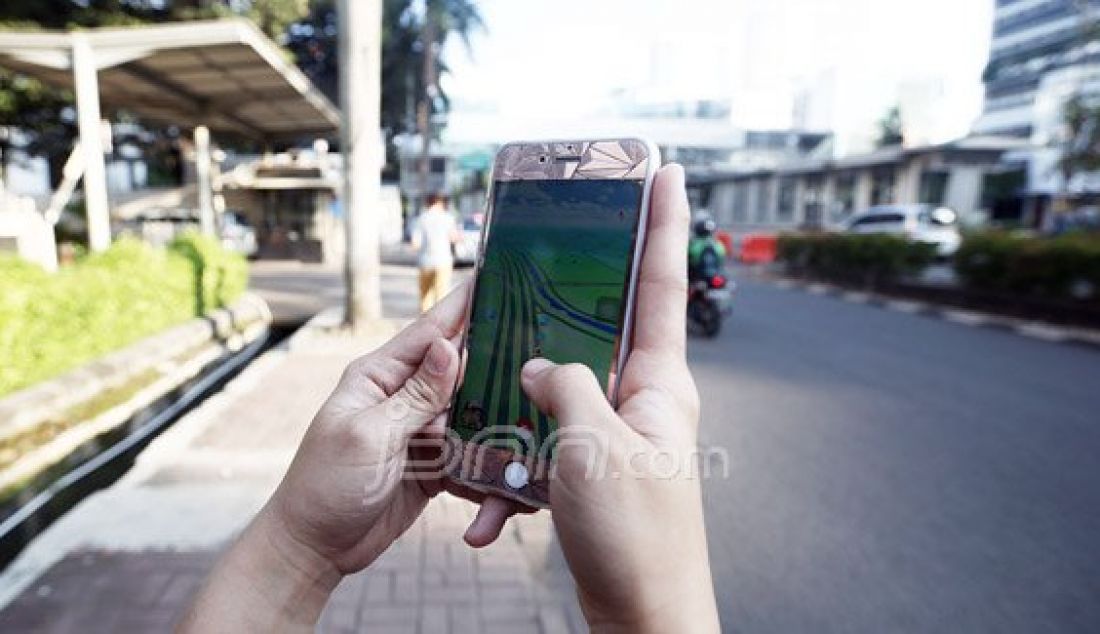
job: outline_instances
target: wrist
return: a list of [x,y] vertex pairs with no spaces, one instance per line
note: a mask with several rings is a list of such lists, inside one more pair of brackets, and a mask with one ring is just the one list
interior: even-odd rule
[[691,632],[708,633],[720,631],[716,605],[708,571],[705,584],[700,579],[667,594],[659,600],[641,599],[625,610],[609,610],[586,599],[583,593],[579,594],[580,604],[591,632],[608,633],[636,633]]
[[234,564],[251,580],[251,591],[266,605],[264,609],[275,622],[300,624],[312,628],[319,618],[332,592],[343,577],[333,563],[296,538],[269,504],[259,512],[234,548],[238,555]]
[[236,631],[313,631],[329,597],[342,577],[335,566],[294,538],[269,506],[260,511],[222,558],[179,625],[179,632]]

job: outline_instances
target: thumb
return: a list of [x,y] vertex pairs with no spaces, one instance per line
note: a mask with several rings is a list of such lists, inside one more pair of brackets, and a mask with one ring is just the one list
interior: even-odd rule
[[556,419],[559,425],[565,427],[617,420],[616,415],[591,369],[581,364],[558,365],[544,358],[533,358],[525,364],[521,372],[521,383],[525,392],[539,410]]
[[431,343],[418,368],[386,402],[386,412],[394,422],[400,425],[405,435],[411,435],[433,420],[448,407],[456,382],[459,364],[459,358],[455,346],[441,336]]

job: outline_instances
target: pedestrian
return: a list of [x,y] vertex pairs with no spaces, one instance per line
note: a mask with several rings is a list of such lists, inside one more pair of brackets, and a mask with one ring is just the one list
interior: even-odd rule
[[[539,410],[556,417],[563,439],[556,451],[557,470],[550,482],[551,516],[586,619],[592,631],[659,632],[718,632],[719,626],[707,549],[696,449],[699,402],[685,356],[686,279],[683,255],[688,245],[689,214],[682,168],[668,165],[657,174],[645,251],[641,266],[632,356],[623,373],[620,408],[613,409],[589,367],[558,364],[542,358],[531,359],[518,374],[522,388]],[[470,547],[485,547],[495,540],[511,514],[528,511],[512,502],[463,487],[436,473],[413,478],[401,468],[413,455],[412,439],[442,436],[442,415],[448,406],[462,365],[455,343],[466,320],[470,284],[463,286],[379,349],[353,362],[312,422],[287,473],[272,496],[222,558],[181,624],[181,632],[312,631],[340,579],[370,566],[416,519],[432,497],[445,491],[480,503],[480,510],[464,536]],[[590,475],[591,447],[583,438],[608,438],[601,450],[616,469],[630,468],[629,477]]]
[[427,206],[415,220],[411,233],[412,245],[418,252],[420,311],[426,312],[449,291],[454,262],[452,248],[460,237],[457,224],[449,210],[447,197],[440,194],[430,194],[427,200]]

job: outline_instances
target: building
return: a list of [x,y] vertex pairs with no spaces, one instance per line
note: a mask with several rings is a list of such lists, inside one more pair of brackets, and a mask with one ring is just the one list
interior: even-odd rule
[[1025,142],[1003,138],[969,137],[948,143],[909,148],[898,146],[883,148],[871,153],[837,159],[805,157],[771,168],[748,170],[716,171],[692,176],[688,182],[690,196],[714,216],[719,226],[737,233],[825,227],[841,223],[853,213],[876,205],[922,203],[952,207],[968,223],[977,224],[986,219],[998,202],[999,191],[998,182],[1006,172],[1002,159],[1005,153],[1021,147]]
[[1030,140],[1030,147],[1006,156],[1007,161],[1018,166],[1023,184],[1017,192],[1018,204],[1014,213],[1007,213],[1003,219],[1031,226],[1043,226],[1054,197],[1064,196],[1080,200],[1100,193],[1100,180],[1094,175],[1079,175],[1066,183],[1058,167],[1064,144],[1062,118],[1063,106],[1071,97],[1079,96],[1089,100],[1100,100],[1100,40],[1097,35],[1100,24],[1100,0],[997,0],[989,62],[984,74],[985,98],[982,115],[973,128],[975,133],[1003,135]]
[[746,147],[746,131],[732,122],[728,104],[718,101],[704,100],[673,102],[634,102],[627,96],[622,96],[612,104],[582,116],[568,115],[549,117],[521,113],[505,116],[494,110],[465,109],[459,108],[449,114],[448,125],[444,133],[445,145],[456,147],[497,147],[505,142],[526,139],[589,139],[627,137],[639,137],[651,140],[658,145],[665,160],[674,160],[688,167],[727,163],[735,152]]
[[984,74],[985,98],[983,112],[973,131],[977,133],[1031,138],[1035,128],[1035,107],[1042,91],[1044,80],[1050,74],[1063,69],[1100,63],[1100,42],[1096,41],[1094,31],[1100,11],[1100,0],[997,0],[989,61]]

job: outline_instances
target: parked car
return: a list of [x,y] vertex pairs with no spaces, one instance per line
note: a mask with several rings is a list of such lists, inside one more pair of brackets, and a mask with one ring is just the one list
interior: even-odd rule
[[477,214],[461,219],[460,228],[461,237],[453,248],[456,264],[463,265],[472,265],[476,263],[479,248],[483,222],[482,214]]
[[845,224],[845,230],[851,233],[862,234],[891,234],[904,236],[912,240],[935,245],[938,257],[951,257],[961,245],[962,238],[958,226],[958,214],[950,208],[923,204],[905,205],[877,206],[855,215]]

